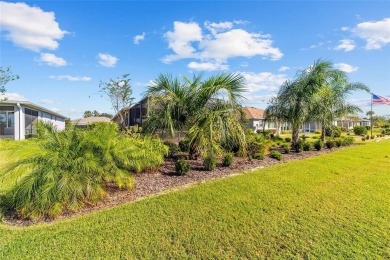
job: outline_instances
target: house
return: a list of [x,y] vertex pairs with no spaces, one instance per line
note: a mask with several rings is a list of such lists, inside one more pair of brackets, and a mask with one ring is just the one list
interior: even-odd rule
[[148,117],[148,97],[146,97],[141,100],[137,103],[129,107],[126,107],[122,109],[117,113],[113,116],[112,121],[118,123],[122,122],[121,121],[121,116],[122,116],[124,120],[124,124],[126,127],[129,126],[137,125],[142,126],[143,121]]
[[10,138],[16,140],[22,140],[36,135],[37,131],[37,123],[39,119],[45,122],[50,122],[59,130],[65,129],[65,121],[66,117],[60,114],[27,101],[18,101],[7,100],[0,102],[0,138]]
[[248,122],[246,127],[253,129],[255,133],[258,130],[265,130],[276,129],[276,125],[274,121],[269,121],[265,122],[265,110],[263,109],[252,107],[243,107],[242,109]]
[[78,127],[82,128],[86,128],[86,127],[89,123],[104,122],[111,122],[111,119],[107,117],[86,117],[88,118],[77,119],[79,120],[74,120],[73,123]]

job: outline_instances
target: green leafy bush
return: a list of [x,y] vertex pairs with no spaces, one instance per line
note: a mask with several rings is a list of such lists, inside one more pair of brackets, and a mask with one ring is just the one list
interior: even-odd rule
[[175,167],[176,173],[177,175],[182,176],[186,174],[190,169],[190,164],[184,159],[178,159],[175,163]]
[[168,141],[166,141],[165,140],[164,145],[168,146],[168,152],[167,156],[171,158],[173,158],[175,154],[179,153],[180,151],[181,153],[181,150],[179,146],[179,145],[176,144]]
[[290,143],[291,142],[291,138],[290,137],[286,137],[285,140],[285,142]]
[[283,157],[281,153],[275,150],[273,151],[272,151],[270,155],[271,157],[276,159],[280,161],[284,158]]
[[367,128],[364,126],[355,126],[353,129],[354,134],[357,135],[363,135],[367,134]]
[[332,149],[335,145],[335,142],[332,140],[327,140],[326,142],[326,146],[328,149]]
[[303,145],[303,150],[305,151],[309,151],[313,149],[313,147],[312,143],[308,142],[304,142]]
[[265,155],[261,153],[255,153],[253,157],[255,159],[260,160],[264,160],[265,159]]
[[325,135],[329,137],[340,137],[341,135],[341,128],[336,126],[330,126],[332,127],[327,127],[325,130]]
[[340,147],[343,145],[343,139],[339,138],[335,138],[337,139],[334,139],[335,146]]
[[364,137],[362,137],[361,140],[364,141],[367,139]]
[[294,148],[295,152],[299,153],[303,151],[303,146],[304,142],[303,140],[299,140],[298,143],[294,144]]
[[318,141],[314,142],[314,148],[318,151],[319,151],[323,148],[324,144],[323,144],[322,140],[316,140]]
[[53,125],[38,123],[39,135],[36,141],[29,142],[15,150],[14,160],[5,170],[5,174],[15,174],[21,176],[13,188],[5,196],[5,205],[8,209],[13,210],[22,218],[37,218],[48,217],[53,218],[59,215],[65,210],[75,211],[81,207],[87,202],[91,204],[96,202],[105,196],[108,183],[112,183],[121,188],[133,188],[133,178],[129,171],[138,172],[155,169],[164,162],[164,155],[167,151],[167,147],[159,140],[151,137],[141,138],[127,138],[118,134],[118,125],[110,123],[99,123],[85,129],[80,129],[73,127],[58,133]]
[[229,167],[233,162],[233,154],[231,153],[226,153],[223,158],[222,165],[225,167]]
[[286,143],[284,144],[281,145],[281,146],[284,150],[286,154],[289,154],[291,149],[291,148],[290,144]]
[[321,134],[323,132],[320,130],[315,130],[314,133],[317,134]]
[[182,139],[179,143],[179,147],[182,153],[183,152],[187,152],[187,154],[190,150],[190,140],[186,139]]
[[215,156],[210,155],[206,157],[205,157],[203,161],[203,165],[205,169],[205,170],[210,171],[214,170],[216,167],[216,160]]
[[343,140],[344,144],[347,146],[352,145],[354,143],[355,139],[352,137],[345,137]]

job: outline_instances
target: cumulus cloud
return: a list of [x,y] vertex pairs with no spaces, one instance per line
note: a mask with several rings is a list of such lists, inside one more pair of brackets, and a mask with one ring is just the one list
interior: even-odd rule
[[340,43],[336,48],[335,46],[335,50],[344,50],[345,52],[352,51],[356,46],[354,41],[350,39],[344,39],[339,41]]
[[56,55],[48,53],[41,53],[39,58],[37,59],[39,62],[43,62],[50,66],[57,66],[57,67],[61,66],[65,66],[67,65],[67,61],[60,57],[57,57]]
[[188,64],[188,68],[195,70],[205,71],[222,70],[228,70],[229,68],[227,64],[220,63],[206,62],[191,62]]
[[86,76],[79,76],[63,75],[52,75],[48,78],[59,80],[63,80],[76,81],[89,81],[93,78]]
[[358,67],[355,67],[351,65],[344,63],[336,63],[338,64],[334,64],[334,67],[338,69],[347,73],[351,73],[357,71],[358,69]]
[[379,49],[390,43],[390,18],[386,18],[380,21],[368,22],[359,23],[352,31],[355,35],[362,39],[366,41],[365,49],[370,50]]
[[187,23],[182,22],[178,21],[174,21],[174,31],[168,31],[165,35],[168,41],[169,48],[171,48],[175,54],[167,55],[163,60],[163,62],[168,63],[185,58],[193,58],[197,56],[195,48],[192,46],[192,42],[200,42],[202,39],[202,30],[198,24],[193,22]]
[[279,68],[278,71],[282,72],[285,71],[289,70],[290,68],[286,66],[283,66]]
[[6,31],[5,38],[19,46],[34,51],[39,51],[42,49],[46,49],[53,50],[57,49],[59,45],[58,40],[62,39],[67,32],[61,29],[55,19],[55,14],[52,12],[46,12],[38,7],[32,7],[24,3],[14,3],[0,2],[1,15],[0,18],[0,27],[2,31]]
[[240,74],[243,76],[246,82],[246,86],[249,92],[255,92],[261,90],[276,91],[288,78],[283,74],[274,74],[270,72],[262,72],[258,73],[248,72],[241,72]]
[[109,54],[98,53],[99,59],[99,64],[105,67],[114,67],[116,64],[118,60],[119,59]]
[[7,93],[9,92],[0,94],[0,100],[4,100],[5,99],[9,101],[28,101],[25,97],[17,93]]
[[[168,46],[174,53],[164,57],[162,61],[168,63],[178,60],[192,58],[201,62],[189,62],[188,67],[203,67],[211,68],[213,65],[217,70],[226,65],[228,59],[238,57],[244,57],[248,58],[256,56],[273,60],[278,60],[283,56],[282,52],[277,48],[273,47],[273,43],[269,34],[251,33],[243,29],[234,28],[235,25],[242,25],[241,21],[213,23],[208,21],[204,23],[204,27],[205,31],[203,31],[199,24],[194,22],[185,22],[175,21],[173,31],[169,31],[164,35],[168,42]],[[215,64],[220,64],[220,66],[215,66]]]
[[146,35],[144,31],[142,34],[138,35],[135,36],[133,40],[133,43],[137,45],[142,41],[145,39],[145,35]]

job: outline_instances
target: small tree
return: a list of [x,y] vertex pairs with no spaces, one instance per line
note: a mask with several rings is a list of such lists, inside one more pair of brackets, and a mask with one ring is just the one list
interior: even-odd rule
[[7,69],[2,69],[4,68],[0,66],[0,102],[7,99],[5,98],[7,97],[3,97],[6,91],[6,89],[5,87],[7,83],[14,80],[19,79],[19,76],[12,73],[12,72],[10,69],[10,67],[5,68]]
[[92,116],[92,112],[88,110],[89,111],[85,111],[83,115],[84,118],[91,117]]
[[135,99],[131,97],[132,91],[130,84],[130,78],[128,78],[129,74],[126,74],[116,79],[112,79],[108,82],[101,81],[99,85],[99,91],[105,93],[110,101],[113,109],[118,114],[120,121],[120,126],[124,129],[124,120],[125,116],[121,113],[119,113],[123,108],[131,106],[132,102]]

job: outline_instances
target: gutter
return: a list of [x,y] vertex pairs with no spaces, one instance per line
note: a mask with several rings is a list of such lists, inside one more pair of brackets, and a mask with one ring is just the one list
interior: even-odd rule
[[22,108],[20,104],[21,103],[17,103],[17,105],[19,109],[19,140],[23,140],[21,138],[21,120]]

